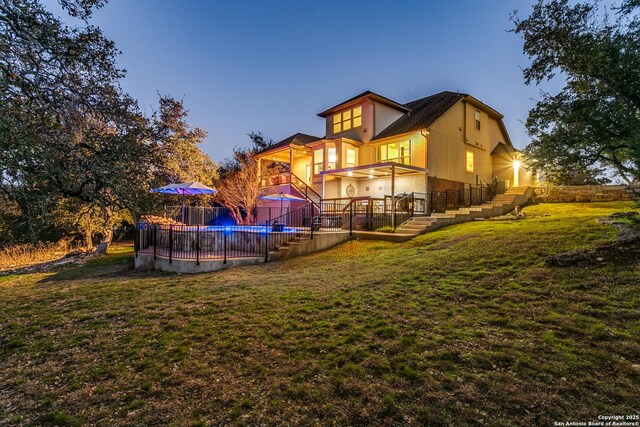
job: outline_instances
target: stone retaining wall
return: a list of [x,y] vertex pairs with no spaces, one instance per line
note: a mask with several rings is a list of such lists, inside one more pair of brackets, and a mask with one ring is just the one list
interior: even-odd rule
[[537,202],[548,203],[576,202],[594,202],[627,201],[634,200],[637,198],[628,186],[620,185],[582,185],[578,186],[559,186],[539,187],[535,189],[535,199]]

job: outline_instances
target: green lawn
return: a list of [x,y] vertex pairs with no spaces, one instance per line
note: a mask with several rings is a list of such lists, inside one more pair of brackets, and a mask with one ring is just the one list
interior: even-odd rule
[[543,263],[548,254],[591,247],[616,236],[617,230],[597,223],[595,218],[634,208],[630,203],[540,205],[526,208],[527,220],[473,222],[439,230],[403,244],[356,240],[323,252],[286,261],[191,276],[132,272],[130,247],[121,247],[112,255],[63,272],[0,277],[0,425],[217,425],[221,424],[362,425],[552,425],[554,421],[585,421],[601,415],[637,414],[640,400],[640,278],[638,261],[610,254],[594,266],[551,268]]

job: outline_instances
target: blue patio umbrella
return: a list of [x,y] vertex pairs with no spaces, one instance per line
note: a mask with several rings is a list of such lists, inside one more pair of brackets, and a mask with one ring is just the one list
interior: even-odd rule
[[260,196],[261,199],[268,200],[280,200],[280,216],[282,216],[282,209],[283,201],[287,200],[288,201],[305,201],[305,199],[296,196],[283,192]]
[[214,194],[218,191],[216,190],[196,181],[195,182],[191,182],[171,184],[150,190],[151,192],[174,195],[182,195],[181,217],[182,221],[180,222],[184,223],[185,209],[184,199],[185,195],[197,195]]

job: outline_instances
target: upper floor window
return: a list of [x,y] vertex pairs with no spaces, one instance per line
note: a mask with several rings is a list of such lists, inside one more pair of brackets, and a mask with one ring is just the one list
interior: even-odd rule
[[344,167],[355,167],[356,165],[356,150],[352,148],[346,148],[346,161]]
[[473,151],[467,150],[466,151],[466,171],[469,172],[473,172],[474,170],[474,155]]
[[354,128],[361,126],[362,122],[362,107],[358,106],[335,114],[333,116],[333,132],[334,134],[349,130],[349,129]]
[[324,170],[324,148],[321,148],[314,150],[314,174],[318,174]]
[[393,162],[411,165],[411,139],[406,141],[399,142],[383,145],[378,147],[378,162]]
[[481,123],[480,119],[481,117],[480,112],[479,110],[475,110],[475,129],[479,131],[481,127]]

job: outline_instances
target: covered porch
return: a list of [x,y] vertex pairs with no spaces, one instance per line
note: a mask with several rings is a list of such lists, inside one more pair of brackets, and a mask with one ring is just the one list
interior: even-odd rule
[[338,169],[328,170],[321,172],[322,180],[323,212],[332,212],[334,206],[349,205],[349,209],[353,211],[355,226],[370,230],[380,228],[370,223],[373,218],[379,218],[381,222],[393,228],[414,215],[427,215],[428,170],[420,167],[394,162],[379,163]]
[[362,198],[367,197],[377,199],[383,199],[387,197],[394,199],[410,193],[428,193],[428,170],[423,168],[395,162],[385,162],[339,169],[327,170],[320,173],[322,180],[322,191],[323,199],[354,198]]
[[[258,164],[258,174],[261,186],[265,187],[273,185],[288,184],[290,175],[294,175],[301,181],[307,185],[311,184],[311,160],[312,162],[311,150],[301,146],[289,146],[270,150],[255,157]],[[282,165],[283,173],[274,173],[273,168],[268,167],[274,164]]]

